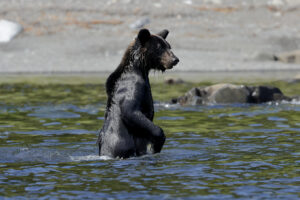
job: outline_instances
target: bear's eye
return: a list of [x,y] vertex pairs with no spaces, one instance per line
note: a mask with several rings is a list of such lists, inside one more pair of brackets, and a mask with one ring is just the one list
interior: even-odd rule
[[156,48],[159,49],[161,48],[161,44],[159,43],[158,43]]

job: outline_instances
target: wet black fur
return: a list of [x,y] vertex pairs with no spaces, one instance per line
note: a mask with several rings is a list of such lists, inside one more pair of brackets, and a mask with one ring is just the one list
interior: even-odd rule
[[153,124],[154,111],[151,90],[148,75],[151,69],[164,71],[166,67],[161,61],[163,53],[167,51],[169,56],[164,56],[164,61],[166,60],[171,67],[177,64],[179,60],[170,50],[170,45],[164,40],[168,34],[167,29],[156,35],[151,35],[147,29],[142,29],[132,44],[130,44],[125,53],[121,62],[117,68],[108,78],[106,84],[106,92],[108,97],[104,124],[99,134],[98,140],[99,150],[99,155],[104,155],[114,157],[127,158],[131,156],[137,156],[146,154],[148,145],[150,145],[152,153],[156,153],[160,152],[165,141],[165,136],[163,130],[159,127]]

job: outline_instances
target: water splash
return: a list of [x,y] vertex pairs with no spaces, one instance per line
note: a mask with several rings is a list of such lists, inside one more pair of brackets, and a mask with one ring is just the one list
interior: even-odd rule
[[105,160],[110,160],[114,159],[114,158],[107,156],[91,155],[88,155],[84,156],[70,156],[70,159],[73,161],[78,161],[76,162],[85,161],[90,161]]

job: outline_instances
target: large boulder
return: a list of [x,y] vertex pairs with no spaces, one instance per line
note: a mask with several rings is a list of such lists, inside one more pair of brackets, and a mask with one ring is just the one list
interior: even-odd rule
[[221,83],[223,84],[218,84],[210,86],[204,87],[197,87],[190,90],[184,95],[178,98],[172,99],[172,103],[178,103],[182,105],[191,105],[212,104],[220,104],[243,103],[262,103],[271,101],[290,100],[290,98],[285,96],[279,89],[275,87],[263,86],[253,86],[237,85],[225,83]]
[[205,90],[207,95],[206,100],[207,98],[207,103],[225,104],[228,103],[247,103],[249,100],[250,92],[248,88],[243,85],[223,84],[219,84],[215,85],[209,86],[203,89]]

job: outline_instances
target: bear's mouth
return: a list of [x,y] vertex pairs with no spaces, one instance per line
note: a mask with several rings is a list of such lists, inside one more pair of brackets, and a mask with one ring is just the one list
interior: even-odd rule
[[168,70],[173,68],[175,65],[171,64],[166,66],[165,65],[164,70]]
[[174,66],[170,64],[171,65],[163,66],[163,71],[168,70],[173,68]]
[[165,68],[167,69],[171,69],[178,64],[179,60],[177,59],[175,60],[170,64]]

